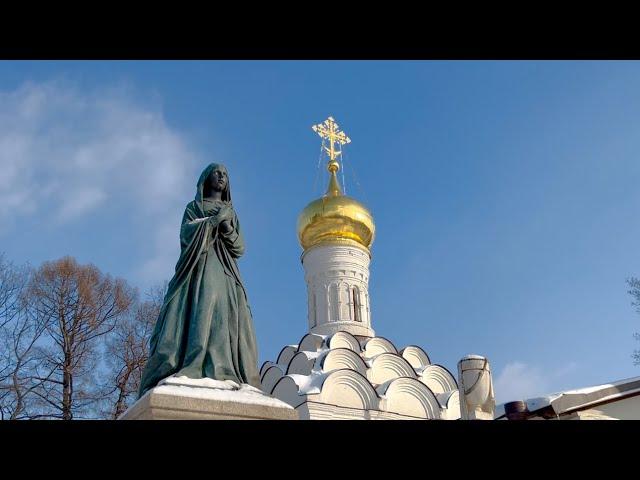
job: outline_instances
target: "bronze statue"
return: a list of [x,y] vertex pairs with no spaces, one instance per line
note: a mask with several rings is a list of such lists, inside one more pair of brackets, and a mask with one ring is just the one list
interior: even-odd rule
[[238,218],[233,207],[227,170],[222,164],[211,164],[202,173],[198,181],[196,197],[186,207],[180,231],[181,251],[174,275],[169,284],[162,308],[150,341],[150,353],[141,382],[139,398],[161,380],[172,375],[197,379],[206,377],[218,380],[231,380],[239,384],[249,384],[260,389],[260,382],[257,367],[257,345],[251,312],[236,261],[244,252],[244,243]]

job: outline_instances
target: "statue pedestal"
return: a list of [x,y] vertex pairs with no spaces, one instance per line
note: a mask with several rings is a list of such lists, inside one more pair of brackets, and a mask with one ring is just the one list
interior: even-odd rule
[[121,420],[287,420],[298,420],[299,416],[296,410],[288,404],[269,396],[257,389],[248,385],[239,385],[230,381],[220,381],[207,378],[199,379],[190,379],[186,377],[168,377],[148,392],[118,418]]

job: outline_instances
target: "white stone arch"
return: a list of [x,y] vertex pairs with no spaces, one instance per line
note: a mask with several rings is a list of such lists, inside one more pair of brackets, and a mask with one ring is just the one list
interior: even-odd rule
[[436,397],[432,391],[425,385],[415,378],[400,377],[389,381],[382,385],[378,389],[378,393],[385,396],[381,404],[382,409],[386,411],[417,418],[430,419],[440,419],[440,406]]
[[297,407],[305,401],[305,396],[299,394],[299,387],[292,377],[287,375],[279,379],[271,391],[271,395],[294,407]]
[[276,365],[276,362],[269,361],[265,361],[267,362],[264,362],[260,369],[259,375],[260,375],[261,379],[268,368],[274,365]]
[[408,361],[414,369],[422,369],[427,366],[431,364],[430,359],[428,355],[423,349],[415,345],[407,346],[400,351],[400,355]]
[[324,336],[310,333],[303,336],[296,351],[297,352],[307,351],[312,352],[318,351],[322,347],[324,339]]
[[403,377],[416,378],[416,373],[409,363],[402,357],[395,353],[388,352],[377,355],[373,360],[370,367],[367,371],[367,379],[374,384],[381,384],[395,378]]
[[315,361],[315,355],[309,355],[310,352],[304,351],[300,351],[293,356],[289,363],[287,367],[286,374],[291,374],[310,375]]
[[421,373],[419,380],[426,385],[436,394],[444,393],[453,390],[457,390],[458,386],[456,381],[452,374],[444,367],[438,364],[434,364],[426,367]]
[[447,420],[456,420],[461,418],[460,401],[459,389],[436,395],[441,406],[441,418]]
[[297,345],[287,345],[282,349],[277,358],[276,363],[285,367],[285,369],[291,359],[297,351]]
[[330,349],[341,348],[347,348],[355,352],[360,353],[361,349],[360,344],[356,337],[349,333],[344,331],[339,331],[332,335],[328,338],[327,345]]
[[261,382],[262,390],[270,394],[276,384],[284,375],[284,373],[281,368],[277,365],[273,365],[267,369],[262,377]]
[[362,358],[357,353],[350,349],[346,348],[339,348],[330,350],[323,356],[317,360],[318,367],[324,374],[335,370],[348,369],[356,371],[366,377],[367,366]]
[[379,409],[379,398],[375,390],[369,381],[362,375],[356,371],[348,369],[334,371],[327,375],[322,384],[321,391],[318,397],[318,402],[339,406],[367,410],[375,410]]
[[366,358],[371,358],[382,353],[397,353],[397,349],[395,347],[390,341],[383,337],[373,337],[364,340],[363,345],[363,353]]

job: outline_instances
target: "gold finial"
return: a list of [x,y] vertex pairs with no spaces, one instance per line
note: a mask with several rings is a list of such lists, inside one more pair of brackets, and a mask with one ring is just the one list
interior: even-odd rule
[[327,168],[332,174],[339,169],[339,164],[337,161],[337,157],[342,153],[341,149],[336,151],[336,143],[343,145],[351,142],[350,138],[346,136],[344,132],[339,130],[339,126],[335,121],[333,117],[329,116],[327,120],[322,123],[312,126],[312,128],[323,140],[328,138],[329,148],[323,144],[323,147],[329,156],[329,160]]
[[338,159],[342,152],[341,146],[350,142],[349,138],[341,131],[333,118],[329,117],[322,123],[311,127],[323,140],[321,149],[326,152],[329,158],[327,168],[330,174],[328,189],[325,194],[309,203],[301,213],[298,219],[297,231],[301,246],[306,251],[318,245],[326,245],[331,244],[360,246],[370,255],[370,248],[374,238],[375,230],[375,225],[371,214],[366,207],[354,199],[342,194],[336,173],[340,167]]

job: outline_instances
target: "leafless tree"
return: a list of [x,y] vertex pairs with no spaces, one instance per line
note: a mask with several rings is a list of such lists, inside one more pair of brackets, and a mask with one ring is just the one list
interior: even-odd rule
[[[631,289],[627,292],[632,296],[634,300],[631,304],[636,307],[636,311],[640,314],[640,279],[636,278],[631,278],[626,281]],[[632,357],[634,361],[634,365],[640,365],[640,349],[637,349],[633,352]],[[635,333],[634,336],[636,340],[640,341],[640,333]]]
[[18,267],[7,261],[0,254],[0,419],[13,419],[28,418],[31,414],[28,408],[29,400],[32,392],[39,382],[36,369],[38,360],[38,348],[37,344],[44,330],[43,324],[31,315],[25,300],[25,292],[29,279],[30,271],[27,266]]
[[34,392],[53,373],[43,368],[43,357],[42,344],[45,328],[45,320],[29,307],[28,286],[31,279],[32,271],[28,266],[16,266],[0,257],[0,418],[13,420],[39,418],[41,413],[34,406]]
[[26,304],[19,311],[9,323],[2,327],[0,334],[0,345],[2,368],[0,375],[0,415],[2,419],[32,419],[41,417],[39,410],[35,408],[33,392],[42,387],[44,382],[50,378],[53,372],[50,368],[47,372],[43,364],[44,357],[41,343],[45,327],[45,322],[33,314]]
[[137,302],[128,316],[119,322],[107,340],[106,357],[109,370],[106,387],[107,408],[103,412],[103,417],[116,419],[135,401],[140,384],[141,376],[149,354],[149,340],[161,309],[167,285],[163,287],[154,287],[149,291],[145,300]]
[[29,303],[34,315],[44,323],[44,330],[49,344],[42,348],[39,368],[46,372],[51,372],[32,393],[37,397],[42,417],[69,420],[83,416],[101,398],[95,387],[98,383],[95,378],[99,371],[99,339],[113,330],[121,318],[126,315],[134,297],[132,289],[121,279],[116,279],[104,274],[94,265],[79,265],[73,257],[65,257],[59,260],[44,263],[33,273],[28,291]]
[[20,303],[22,294],[28,281],[28,267],[17,267],[5,259],[4,254],[0,254],[0,328],[11,322],[18,314],[21,309]]

